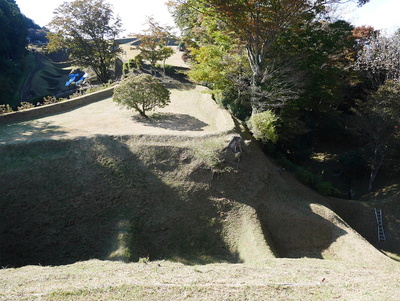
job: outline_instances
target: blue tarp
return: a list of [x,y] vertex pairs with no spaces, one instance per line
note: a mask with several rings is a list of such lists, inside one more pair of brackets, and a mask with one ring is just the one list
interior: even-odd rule
[[65,86],[68,86],[73,83],[76,83],[77,86],[85,82],[85,78],[88,76],[87,73],[83,72],[79,70],[78,70],[73,73],[69,74],[70,79],[65,83]]

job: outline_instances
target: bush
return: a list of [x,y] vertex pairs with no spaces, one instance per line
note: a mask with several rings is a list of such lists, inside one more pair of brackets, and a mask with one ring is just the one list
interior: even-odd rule
[[251,110],[250,100],[248,95],[239,95],[236,89],[231,88],[227,88],[219,93],[215,93],[214,96],[216,101],[230,112],[234,116],[243,121],[247,120],[251,114]]
[[29,102],[22,102],[21,101],[20,106],[17,107],[18,112],[19,111],[32,108],[36,107],[31,103]]
[[124,63],[123,68],[123,74],[125,75],[129,73],[130,71],[130,63]]
[[296,176],[299,181],[306,185],[314,188],[319,181],[320,181],[319,177],[311,172],[311,171],[298,167],[295,173]]
[[120,105],[137,111],[144,117],[148,118],[145,111],[156,109],[154,108],[158,107],[162,108],[169,104],[170,100],[170,91],[157,79],[150,75],[144,74],[137,76],[131,76],[121,82],[121,84],[114,89],[113,101]]
[[175,73],[175,68],[172,66],[167,64],[164,66],[160,64],[156,64],[156,68],[161,69],[165,68],[165,72],[166,74],[170,74],[171,75]]
[[129,69],[134,69],[136,66],[135,60],[133,59],[129,59],[129,63],[128,61],[127,66]]
[[249,120],[248,123],[249,128],[255,138],[260,140],[264,142],[271,141],[272,143],[276,143],[278,139],[278,134],[277,134],[275,126],[278,119],[272,111],[268,110],[261,113],[257,113],[252,115]]
[[134,64],[134,67],[131,68],[141,69],[143,66],[143,56],[139,54],[135,56],[133,60]]
[[48,96],[44,97],[42,101],[42,105],[47,105],[55,103],[58,103],[59,101],[56,97],[52,96]]
[[332,184],[329,182],[323,181],[319,181],[321,182],[316,183],[315,188],[319,193],[326,196],[330,196],[341,197],[341,195],[338,189],[334,188]]
[[278,163],[282,166],[289,171],[293,172],[299,167],[289,160],[283,155],[282,154],[278,154]]
[[321,176],[317,175],[306,169],[302,167],[295,164],[286,158],[284,155],[280,154],[278,160],[279,164],[289,171],[294,173],[297,179],[302,183],[317,191],[321,194],[327,196],[332,196],[339,197],[341,196],[339,190],[333,187],[333,186],[330,182],[322,181]]
[[11,105],[6,104],[4,105],[0,105],[0,115],[3,114],[8,113],[13,111],[11,107],[9,106]]

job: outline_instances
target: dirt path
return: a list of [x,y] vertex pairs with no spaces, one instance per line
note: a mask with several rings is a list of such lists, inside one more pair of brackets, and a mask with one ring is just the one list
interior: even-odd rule
[[217,105],[212,99],[206,88],[189,84],[170,84],[171,96],[171,104],[163,109],[158,109],[154,112],[148,113],[152,118],[145,120],[132,110],[124,109],[116,105],[110,98],[87,105],[74,110],[46,117],[28,121],[0,126],[0,144],[23,141],[49,139],[73,138],[77,137],[99,135],[161,135],[198,136],[229,131],[233,129],[234,125],[231,116]]

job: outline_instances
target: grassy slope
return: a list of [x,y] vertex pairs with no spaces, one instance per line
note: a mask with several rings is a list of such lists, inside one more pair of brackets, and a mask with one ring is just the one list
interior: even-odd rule
[[[1,264],[15,266],[31,264],[64,264],[92,258],[119,258],[133,260],[148,256],[152,259],[177,259],[191,263],[214,261],[245,262],[257,262],[273,257],[307,257],[369,262],[381,261],[380,254],[325,206],[325,200],[313,191],[300,185],[287,174],[282,174],[252,142],[247,148],[247,154],[240,163],[235,160],[233,154],[222,150],[229,134],[207,138],[139,137],[102,137],[2,145],[1,203],[2,247]],[[221,174],[220,179],[213,178],[209,167],[220,159],[217,169]]]
[[69,79],[68,75],[70,72],[72,67],[71,67],[70,63],[64,62],[53,62],[47,57],[43,55],[37,54],[37,63],[40,67],[40,69],[33,77],[31,84],[31,88],[36,96],[51,95],[57,93],[61,91],[66,90],[65,86],[65,82]]
[[[171,300],[210,300],[233,299],[238,300],[259,299],[291,300],[308,299],[395,300],[400,290],[398,267],[374,248],[329,209],[328,200],[300,184],[265,157],[255,142],[247,142],[245,157],[238,163],[231,153],[222,150],[231,134],[226,133],[199,138],[156,136],[102,136],[61,140],[49,140],[0,145],[0,266],[26,266],[22,268],[0,270],[0,300],[34,299],[55,300]],[[249,140],[244,129],[237,125],[234,131]],[[130,260],[143,262],[126,264],[121,262]],[[39,264],[56,266],[52,267],[27,266]]]
[[[167,299],[217,300],[222,298],[243,299],[262,299],[267,296],[283,300],[306,298],[325,299],[340,297],[362,300],[376,300],[377,295],[389,301],[393,295],[385,290],[398,291],[400,287],[396,266],[370,245],[325,206],[325,199],[293,180],[291,176],[280,170],[265,157],[254,142],[247,144],[245,157],[238,163],[230,152],[221,151],[229,134],[200,138],[139,136],[135,137],[103,137],[23,143],[0,146],[3,157],[1,163],[1,265],[62,265],[58,267],[27,267],[0,271],[0,299],[90,300],[107,299],[138,299],[142,300]],[[92,258],[121,261],[136,260],[167,260],[162,262],[129,264],[105,261],[91,261],[65,266],[61,266]],[[209,166],[219,161],[220,178],[213,178]],[[374,281],[376,275],[392,279],[390,283]],[[299,260],[275,259],[281,257],[304,258]],[[310,260],[302,257],[332,259],[328,260]],[[225,264],[199,265],[217,262]],[[233,265],[228,263],[244,263],[247,265]],[[190,265],[179,265],[176,261]]]

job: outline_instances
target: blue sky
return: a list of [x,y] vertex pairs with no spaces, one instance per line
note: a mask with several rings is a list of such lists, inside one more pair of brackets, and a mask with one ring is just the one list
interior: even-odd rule
[[[173,21],[165,5],[166,0],[108,0],[114,7],[116,13],[121,17],[123,22],[124,34],[141,32],[144,28],[144,24],[148,16],[153,16],[159,22],[164,25],[173,25]],[[392,31],[400,27],[400,17],[398,16],[400,9],[400,0],[369,0],[371,2],[360,8],[351,5],[346,9],[342,10],[344,19],[355,25],[370,25],[377,29],[385,30],[386,29]],[[23,14],[32,19],[41,26],[44,26],[50,22],[52,18],[54,9],[67,0],[16,0]],[[346,10],[348,14],[343,14]]]

